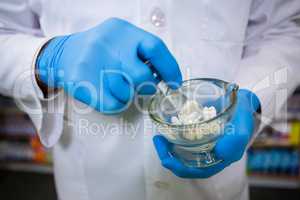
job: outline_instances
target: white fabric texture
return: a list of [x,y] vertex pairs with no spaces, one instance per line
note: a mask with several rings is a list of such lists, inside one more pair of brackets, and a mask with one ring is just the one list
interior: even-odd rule
[[[0,5],[0,76],[1,82],[0,93],[15,98],[22,109],[29,114],[36,127],[43,144],[48,147],[54,147],[54,168],[58,195],[61,200],[87,199],[92,200],[101,199],[166,200],[164,199],[181,200],[211,199],[216,200],[248,199],[247,183],[245,172],[245,157],[211,178],[200,180],[184,180],[176,177],[160,165],[151,140],[155,133],[148,118],[133,108],[119,115],[107,116],[93,111],[86,113],[78,113],[75,108],[84,106],[79,102],[67,96],[62,92],[53,94],[53,98],[45,99],[36,82],[33,72],[35,57],[42,45],[52,37],[86,30],[100,23],[110,17],[119,17],[159,36],[163,39],[178,61],[185,78],[212,77],[236,82],[243,88],[252,89],[259,97],[262,104],[262,116],[265,121],[274,116],[298,83],[296,75],[299,71],[300,55],[300,46],[299,27],[295,21],[299,19],[300,1],[264,0],[195,1],[191,0],[180,1],[156,0],[152,1],[140,0],[113,0],[109,1],[99,0],[80,1],[64,0],[1,0]],[[160,26],[152,22],[157,19],[162,22]],[[124,129],[126,124],[128,129]]]

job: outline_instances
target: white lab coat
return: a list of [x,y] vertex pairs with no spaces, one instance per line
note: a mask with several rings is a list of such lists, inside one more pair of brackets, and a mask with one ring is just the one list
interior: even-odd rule
[[[77,1],[71,0],[1,0],[0,5],[0,93],[16,97],[20,106],[29,114],[37,129],[42,142],[49,147],[54,146],[54,168],[58,195],[61,200],[111,200],[143,200],[183,200],[219,200],[247,199],[247,182],[245,172],[245,157],[216,175],[208,179],[191,180],[178,178],[161,166],[151,142],[154,132],[149,128],[151,123],[147,117],[132,108],[122,114],[114,116],[107,116],[94,111],[87,114],[80,114],[73,108],[80,103],[71,98],[60,101],[64,94],[60,92],[45,99],[37,85],[32,73],[36,54],[43,43],[53,36],[67,34],[88,29],[110,17],[118,17],[126,20],[161,37],[166,43],[178,61],[185,78],[200,77],[213,77],[235,82],[256,92],[261,100],[263,117],[272,117],[298,83],[296,76],[299,72],[300,56],[300,30],[295,21],[300,15],[300,0],[285,0],[231,0],[221,1],[201,0],[197,1],[191,0],[178,1],[164,0],[112,0],[108,1],[100,0]],[[137,131],[129,128],[125,129],[126,124],[130,127],[134,127]],[[89,130],[84,126],[89,123]]]

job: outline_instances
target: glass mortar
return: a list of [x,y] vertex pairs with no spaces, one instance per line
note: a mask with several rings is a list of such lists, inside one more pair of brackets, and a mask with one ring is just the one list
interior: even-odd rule
[[[215,145],[217,141],[223,135],[226,123],[228,123],[232,116],[236,107],[238,86],[235,84],[227,82],[222,80],[209,78],[198,78],[184,81],[181,87],[177,90],[168,89],[166,95],[158,91],[151,99],[148,109],[150,117],[156,126],[158,133],[166,138],[172,144],[172,156],[174,156],[183,162],[186,166],[200,168],[209,167],[222,161],[216,157],[213,151]],[[179,91],[183,95],[189,100],[193,100],[197,101],[198,105],[207,107],[214,106],[217,111],[217,115],[210,119],[189,124],[175,124],[171,122],[171,118],[178,115],[180,108],[170,109],[168,103],[164,100],[167,98],[172,98],[174,103],[183,99],[176,99],[177,96],[183,96],[178,94]],[[187,134],[191,134],[196,131],[201,131],[201,137],[191,140],[183,136]],[[182,102],[177,105],[183,105]]]

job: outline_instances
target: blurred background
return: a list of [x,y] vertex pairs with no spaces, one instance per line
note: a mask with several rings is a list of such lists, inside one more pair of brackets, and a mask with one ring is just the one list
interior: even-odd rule
[[[48,200],[57,200],[53,176],[51,151],[43,148],[38,138],[34,127],[27,115],[19,110],[12,99],[6,97],[0,96],[0,199],[9,200],[34,200],[39,199]],[[300,198],[300,97],[300,88],[298,88],[292,97],[290,97],[287,103],[287,113],[282,113],[283,118],[277,118],[268,126],[263,129],[252,146],[248,151],[248,172],[250,187],[250,200],[287,199],[291,200]]]

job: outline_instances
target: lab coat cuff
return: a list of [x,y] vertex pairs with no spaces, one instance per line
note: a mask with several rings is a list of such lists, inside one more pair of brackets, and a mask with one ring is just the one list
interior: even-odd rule
[[16,102],[20,107],[24,111],[28,114],[33,123],[35,127],[42,144],[46,147],[51,147],[56,144],[60,137],[62,133],[63,127],[63,121],[65,98],[64,93],[61,91],[50,94],[46,99],[38,84],[35,75],[35,63],[38,55],[43,46],[52,38],[33,38],[26,38],[27,45],[31,47],[32,51],[26,55],[26,59],[30,58],[28,65],[28,70],[30,74],[26,73],[26,79],[21,77],[17,79],[17,83],[14,89],[16,93],[24,92],[22,88],[26,88],[27,93],[26,98],[17,98]]
[[43,93],[37,82],[36,78],[36,74],[35,70],[37,57],[44,46],[51,38],[42,38],[40,41],[39,46],[37,47],[31,63],[31,79],[34,90],[34,99],[36,99],[36,104],[40,111],[39,114],[28,113],[30,117],[34,123],[39,137],[43,145],[48,148],[54,146],[59,139],[61,135],[63,127],[63,123],[64,107],[65,96],[62,90],[58,90],[54,92],[50,92],[46,97]]

